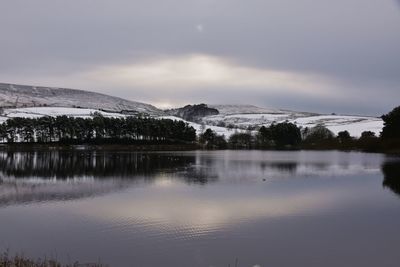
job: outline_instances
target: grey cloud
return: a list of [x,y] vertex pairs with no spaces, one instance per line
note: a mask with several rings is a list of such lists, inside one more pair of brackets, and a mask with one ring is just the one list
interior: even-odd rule
[[[133,63],[152,57],[200,53],[230,58],[239,64],[263,68],[324,75],[340,81],[343,87],[340,91],[346,101],[334,103],[326,99],[303,99],[298,96],[247,95],[239,93],[226,95],[230,88],[221,91],[221,101],[226,102],[244,101],[264,105],[284,106],[290,108],[330,110],[337,109],[352,112],[380,113],[394,104],[400,85],[400,11],[395,0],[342,0],[338,1],[324,0],[255,0],[251,1],[237,0],[165,0],[161,1],[93,0],[68,1],[63,0],[16,0],[1,2],[0,31],[2,36],[0,44],[0,77],[5,82],[25,83],[25,79],[9,80],[15,77],[47,77],[69,75],[103,65]],[[117,88],[104,89],[93,81],[90,87],[113,94],[121,92],[125,97],[155,101],[156,96],[145,96],[146,90]],[[187,96],[174,96],[177,102],[194,101],[196,96],[207,102],[213,100],[214,96],[200,96],[199,90],[213,91],[211,87],[187,92]],[[368,95],[368,99],[361,101],[356,100],[357,94]],[[195,29],[200,24],[205,26],[201,34]],[[158,95],[164,91],[161,87],[154,95]],[[130,90],[141,94],[129,95]],[[377,97],[383,99],[382,103],[376,101]],[[53,84],[60,87],[65,84]]]

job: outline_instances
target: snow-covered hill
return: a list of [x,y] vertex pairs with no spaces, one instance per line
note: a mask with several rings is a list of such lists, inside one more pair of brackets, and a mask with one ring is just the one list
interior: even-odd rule
[[[103,116],[120,117],[138,114],[147,114],[152,117],[167,118],[179,120],[185,120],[177,117],[181,113],[173,114],[158,109],[152,105],[126,100],[116,97],[80,90],[56,88],[28,86],[0,83],[0,105],[3,109],[0,119],[0,123],[12,117],[26,117],[57,116],[64,115],[76,117],[91,117],[96,112],[101,112]],[[341,131],[348,130],[352,136],[359,137],[363,131],[372,131],[378,135],[384,126],[381,118],[362,116],[338,115],[325,115],[306,112],[302,112],[271,108],[263,108],[250,105],[209,105],[209,108],[218,110],[218,115],[203,116],[214,113],[197,112],[196,120],[188,123],[196,129],[198,133],[209,127],[218,133],[228,137],[236,131],[242,131],[249,128],[253,129],[263,126],[286,121],[292,122],[301,127],[312,127],[318,124],[323,124],[336,134]]]
[[0,106],[3,107],[15,108],[28,107],[69,107],[67,108],[76,107],[101,110],[115,112],[138,113],[146,113],[152,115],[160,115],[164,112],[151,105],[127,100],[120,98],[102,94],[87,91],[71,89],[47,87],[41,87],[21,85],[0,83]]
[[370,131],[375,132],[378,136],[383,126],[383,121],[379,118],[375,117],[342,115],[325,115],[306,112],[301,112],[278,109],[263,108],[247,105],[211,105],[211,107],[218,109],[220,114],[212,116],[207,116],[202,119],[203,124],[230,128],[234,127],[238,127],[242,129],[258,127],[271,125],[273,123],[278,123],[288,121],[296,124],[300,127],[312,127],[321,124],[325,126],[336,134],[341,131],[348,130],[352,136],[359,137],[363,131]]

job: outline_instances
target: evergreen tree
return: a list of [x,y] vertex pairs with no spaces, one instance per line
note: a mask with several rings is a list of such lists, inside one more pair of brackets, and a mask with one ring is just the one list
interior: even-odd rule
[[381,117],[384,122],[384,126],[382,131],[381,133],[381,137],[385,139],[389,139],[400,138],[400,106],[395,108],[392,111],[385,115]]
[[366,131],[362,132],[360,139],[365,139],[376,138],[376,134],[374,132],[370,131]]
[[275,146],[279,147],[296,146],[300,144],[301,140],[301,134],[300,130],[296,125],[292,123],[284,122],[285,123],[272,124],[269,128],[271,136],[271,139],[275,145]]
[[228,142],[230,147],[236,149],[249,149],[253,147],[254,145],[254,140],[251,134],[252,133],[248,133],[238,132],[239,133],[235,133],[229,138],[229,142]]
[[199,138],[199,142],[209,149],[224,149],[227,147],[227,143],[223,135],[219,135],[215,132],[210,129],[206,129],[204,133],[200,134]]
[[305,143],[311,144],[315,143],[328,141],[333,139],[334,135],[332,131],[331,131],[323,125],[319,124],[311,128],[305,128],[302,130],[302,134],[304,142]]
[[268,128],[264,126],[262,126],[259,130],[256,137],[257,142],[257,146],[266,148],[271,146],[273,141],[270,128]]
[[350,141],[353,138],[349,135],[351,134],[347,131],[342,131],[340,132],[339,132],[337,137],[341,143],[342,142]]

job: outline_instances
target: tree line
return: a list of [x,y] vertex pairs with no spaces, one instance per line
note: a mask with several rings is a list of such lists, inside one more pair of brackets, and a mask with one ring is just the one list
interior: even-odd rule
[[105,117],[98,113],[89,118],[77,118],[65,116],[32,118],[10,118],[4,123],[0,125],[0,141],[11,143],[17,142],[34,143],[49,143],[56,142],[64,144],[97,143],[123,143],[146,144],[198,144],[200,148],[211,149],[336,149],[350,150],[354,149],[370,151],[386,151],[393,150],[400,151],[400,107],[397,107],[387,114],[382,116],[384,123],[383,131],[377,137],[374,132],[368,131],[363,132],[360,138],[352,137],[348,131],[342,131],[336,135],[323,125],[303,128],[299,127],[295,124],[288,122],[279,123],[261,127],[257,130],[236,132],[227,139],[223,135],[219,135],[210,129],[207,129],[197,136],[195,129],[184,122],[168,119],[158,119],[146,117],[133,117],[113,118]]
[[4,123],[0,124],[0,140],[9,143],[19,142],[32,143],[50,143],[54,142],[63,143],[79,143],[102,142],[118,143],[119,142],[130,142],[156,144],[161,143],[181,143],[194,142],[196,139],[196,130],[185,122],[176,120],[135,117],[113,118],[105,117],[100,114],[94,114],[91,118],[77,118],[65,116],[32,118],[22,118],[18,117],[9,119]]

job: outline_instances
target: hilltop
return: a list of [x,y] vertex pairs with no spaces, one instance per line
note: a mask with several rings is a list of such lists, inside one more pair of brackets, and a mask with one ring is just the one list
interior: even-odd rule
[[112,112],[133,113],[145,113],[151,115],[158,115],[163,113],[161,110],[151,105],[143,103],[126,100],[121,98],[93,92],[81,90],[73,89],[50,87],[33,86],[12,84],[0,83],[0,106],[4,108],[19,108],[42,107],[56,107],[79,108],[95,109]]

